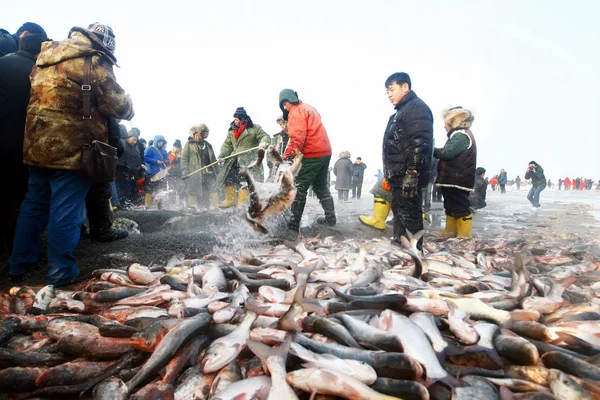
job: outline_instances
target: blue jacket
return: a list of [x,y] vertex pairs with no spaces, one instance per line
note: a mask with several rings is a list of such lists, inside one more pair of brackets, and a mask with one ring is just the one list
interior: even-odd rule
[[[165,138],[161,135],[156,135],[154,138],[154,142],[153,146],[148,146],[145,150],[144,154],[144,158],[145,164],[147,168],[146,173],[148,175],[154,175],[162,169],[166,168],[169,162],[167,151],[164,148],[158,149],[157,145],[158,141],[162,141],[166,144]],[[163,165],[157,163],[160,161],[164,161]]]

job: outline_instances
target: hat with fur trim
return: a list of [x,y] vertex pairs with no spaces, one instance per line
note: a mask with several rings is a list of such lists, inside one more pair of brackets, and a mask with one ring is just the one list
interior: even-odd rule
[[458,106],[453,108],[445,109],[442,114],[444,121],[451,129],[462,128],[470,128],[474,119],[471,111]]

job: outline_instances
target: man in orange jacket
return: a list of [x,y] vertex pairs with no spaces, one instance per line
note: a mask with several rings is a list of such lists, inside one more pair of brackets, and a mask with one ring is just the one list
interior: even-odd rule
[[311,185],[324,210],[325,216],[317,218],[317,223],[334,226],[336,222],[334,203],[327,180],[328,170],[332,152],[330,142],[326,131],[322,123],[320,115],[315,108],[300,101],[296,92],[290,89],[285,89],[280,92],[279,99],[279,104],[288,123],[289,142],[283,156],[283,160],[290,161],[298,154],[303,154],[302,167],[295,179],[295,184],[297,191],[296,197],[291,207],[292,216],[288,222],[288,229],[297,235],[306,201],[307,191]]

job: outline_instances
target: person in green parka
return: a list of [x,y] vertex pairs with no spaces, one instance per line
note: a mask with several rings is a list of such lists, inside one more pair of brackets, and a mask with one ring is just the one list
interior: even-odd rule
[[[222,160],[229,155],[260,146],[266,149],[271,142],[270,136],[258,125],[254,124],[244,108],[239,106],[233,115],[234,120],[231,124],[226,138],[221,148],[219,156],[219,160],[223,165],[217,177],[217,183],[218,187],[224,186],[225,201],[218,206],[221,208],[228,208],[236,205],[240,206],[244,204],[248,196],[248,190],[241,185],[242,179],[239,173],[240,169],[252,164],[257,158],[258,150],[254,150],[226,160]],[[262,164],[250,170],[251,175],[255,181],[264,182],[264,176]]]
[[[217,161],[212,145],[206,141],[209,134],[209,129],[205,124],[193,125],[189,132],[191,137],[185,145],[182,153],[180,165],[181,165],[182,177],[187,175]],[[219,201],[219,197],[215,184],[218,171],[217,165],[215,165],[193,175],[186,179],[187,201],[187,206],[192,206],[197,205],[204,208],[216,208]]]

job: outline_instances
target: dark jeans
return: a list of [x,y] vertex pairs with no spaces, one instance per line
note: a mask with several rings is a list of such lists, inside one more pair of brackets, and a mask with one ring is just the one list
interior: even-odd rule
[[[407,232],[408,230],[411,234],[415,234],[423,229],[422,191],[423,190],[417,190],[417,194],[411,199],[407,199],[402,196],[402,187],[393,186],[392,189],[392,198],[391,207],[394,218],[394,240],[399,241],[401,236],[404,236],[408,238]],[[420,240],[417,248],[422,249],[422,240]]]
[[352,183],[352,198],[356,198],[359,199],[361,198],[361,194],[363,182],[363,179],[357,180],[359,179],[353,178]]
[[[119,203],[124,206],[128,206],[132,205],[136,203],[137,193],[137,182],[135,179],[121,178],[117,178],[117,180],[115,181],[118,193]],[[113,205],[117,205],[114,202],[113,200]]]
[[540,193],[546,188],[545,184],[544,186],[533,186],[530,190],[527,196],[527,199],[532,203],[533,207],[537,207],[536,208],[540,207],[539,199],[540,197]]
[[21,275],[37,264],[41,245],[41,235],[47,226],[48,262],[47,281],[50,285],[76,278],[79,274],[73,253],[80,239],[80,229],[85,219],[85,197],[92,184],[92,180],[82,177],[78,171],[71,171],[30,167],[29,190],[22,204],[15,235],[13,253],[9,260],[11,275]]
[[[306,201],[308,189],[312,185],[315,194],[322,204],[331,201],[331,207],[333,207],[333,202],[329,188],[329,182],[327,181],[328,171],[331,156],[316,158],[306,158],[302,160],[302,167],[295,178],[295,184],[297,192],[295,199],[291,207],[291,211],[292,215],[288,223],[289,230],[299,231],[300,224]],[[324,208],[326,219],[332,212],[335,219],[335,214],[334,209],[328,210]]]
[[505,184],[500,184],[500,186],[501,194],[502,194],[506,193]]
[[444,199],[444,204],[445,214],[455,218],[459,218],[467,216],[471,214],[469,196],[469,192],[460,189],[447,187],[441,187],[442,192]]

